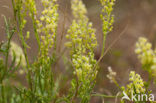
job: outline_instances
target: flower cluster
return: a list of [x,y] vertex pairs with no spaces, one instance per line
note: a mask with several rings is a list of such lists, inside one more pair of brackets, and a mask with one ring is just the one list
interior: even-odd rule
[[24,67],[26,66],[26,62],[24,54],[22,48],[18,45],[12,41],[10,44],[10,52],[9,53],[13,60],[14,56],[16,57],[16,61],[15,61],[17,65],[20,61],[20,64],[23,68]]
[[75,72],[73,73],[77,74],[77,77],[81,80],[82,78],[86,78],[89,73],[93,72],[94,78],[97,71],[93,71],[94,64],[96,63],[96,60],[94,60],[94,55],[93,51],[94,49],[97,45],[97,43],[95,35],[95,29],[92,28],[92,23],[90,23],[86,15],[86,9],[84,5],[81,0],[72,0],[72,6],[73,14],[75,19],[73,21],[71,26],[70,27],[66,36],[67,39],[70,39],[70,41],[66,43],[66,46],[71,48],[70,52],[71,54],[72,61],[75,68]]
[[100,0],[100,2],[102,6],[102,14],[100,15],[101,17],[101,19],[103,23],[103,33],[104,37],[103,38],[103,48],[102,53],[104,53],[104,47],[106,39],[107,33],[111,31],[112,31],[113,26],[112,26],[114,22],[114,16],[112,15],[113,7],[115,4],[115,0]]
[[90,80],[92,79],[93,81],[96,77],[97,73],[96,69],[94,72],[94,69],[93,69],[96,62],[96,60],[94,58],[94,54],[90,53],[87,54],[89,55],[83,55],[82,56],[81,51],[77,51],[77,53],[73,55],[72,62],[75,68],[74,74],[76,74],[79,80],[80,81],[84,81],[88,78],[90,78]]
[[75,19],[82,19],[86,18],[87,20],[86,13],[87,15],[87,11],[85,7],[85,6],[82,1],[76,0],[72,0],[71,4],[72,3],[71,9],[72,7],[72,12],[74,16]]
[[58,4],[56,4],[57,0],[42,0],[43,6],[44,6],[44,10],[42,12],[42,16],[40,17],[40,21],[37,21],[38,27],[39,27],[38,32],[44,34],[41,37],[42,42],[41,43],[41,49],[40,47],[41,54],[40,54],[42,59],[43,56],[43,58],[48,56],[48,52],[50,48],[52,48],[54,43],[54,39],[56,38],[57,27],[58,21]]
[[131,71],[129,76],[129,78],[130,76],[129,81],[133,82],[128,85],[127,86],[128,91],[129,90],[133,88],[134,91],[135,89],[136,93],[144,93],[145,92],[144,83],[142,79],[139,74],[137,74],[133,71]]
[[112,25],[114,21],[114,16],[112,15],[113,7],[115,3],[114,4],[115,0],[100,0],[101,3],[103,7],[102,10],[101,18],[103,22],[103,30],[104,34],[112,30]]
[[147,39],[142,37],[140,39],[139,37],[138,43],[137,41],[136,46],[135,53],[138,54],[138,57],[143,65],[148,64],[152,64],[153,62],[154,52],[153,52],[151,43],[147,42]]
[[26,9],[27,9],[31,12],[29,12],[30,17],[34,16],[35,15],[36,17],[37,13],[35,0],[25,0],[24,3],[25,1]]
[[117,73],[113,71],[111,67],[108,67],[109,75],[108,73],[107,77],[110,81],[111,83],[114,82],[116,74]]
[[123,90],[129,95],[131,95],[131,93],[137,94],[141,93],[145,93],[146,91],[144,84],[144,82],[139,74],[137,74],[133,71],[131,71],[129,75],[129,81],[132,82],[128,84],[126,90],[125,89],[123,86]]
[[[136,46],[135,53],[138,54],[138,58],[140,59],[141,63],[143,66],[143,68],[149,72],[152,72],[150,71],[155,72],[156,70],[156,53],[152,48],[152,47],[151,43],[148,42],[146,38],[140,37],[137,43],[136,42]],[[153,75],[155,75],[154,72]]]
[[[72,0],[72,6],[73,14],[75,19],[73,20],[72,24],[69,29],[68,31],[68,35],[67,33],[66,38],[71,40],[71,41],[66,43],[66,46],[72,48],[71,52],[71,56],[74,53],[77,48],[81,48],[81,49],[85,54],[86,50],[93,51],[93,50],[97,45],[97,43],[95,33],[95,29],[92,28],[92,23],[90,22],[89,21],[86,15],[86,9],[84,5],[81,0]],[[82,18],[77,18],[80,17]]]
[[71,0],[72,7],[72,11],[74,18],[70,27],[68,31],[67,32],[66,38],[70,40],[70,41],[65,44],[66,46],[70,48],[70,53],[73,66],[75,70],[74,69],[74,74],[77,76],[78,80],[78,85],[80,85],[79,96],[81,97],[82,101],[87,98],[88,101],[89,99],[90,93],[92,90],[93,85],[91,85],[92,82],[93,84],[97,74],[96,60],[94,58],[94,50],[97,45],[97,42],[95,33],[95,29],[93,29],[92,24],[89,20],[87,16],[86,17],[87,11],[84,4],[83,4],[82,0]]
[[71,25],[69,30],[68,31],[68,35],[67,33],[66,38],[71,40],[71,41],[66,43],[66,46],[71,48],[72,49],[71,51],[71,55],[75,53],[77,51],[75,51],[78,47],[79,49],[80,47],[84,54],[87,51],[85,50],[93,51],[93,50],[97,45],[97,43],[95,35],[95,29],[92,28],[92,24],[87,22],[89,21],[87,20],[88,21],[84,21],[84,19],[80,20],[77,20],[79,21],[73,20],[72,25]]

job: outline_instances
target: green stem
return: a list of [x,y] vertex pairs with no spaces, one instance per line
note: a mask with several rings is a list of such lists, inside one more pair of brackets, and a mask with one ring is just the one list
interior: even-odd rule
[[0,85],[1,96],[0,100],[2,100],[0,102],[4,103],[8,103],[6,101],[5,90],[4,86],[2,81],[1,80]]
[[6,18],[4,17],[6,28],[6,32],[8,36],[7,39],[8,39],[7,44],[6,52],[5,59],[5,68],[2,69],[4,69],[3,74],[1,79],[3,83],[3,80],[5,77],[7,73],[8,69],[8,60],[9,54],[10,44],[12,37],[14,33],[15,32],[11,33],[10,34],[9,28],[10,30],[10,26],[7,22]]
[[113,81],[118,88],[122,91],[121,87],[119,85],[115,79],[114,77]]
[[16,21],[16,12],[14,0],[12,0],[12,4],[14,13],[13,12],[14,16],[14,20]]
[[28,57],[27,52],[26,46],[23,34],[21,28],[20,31],[20,37],[24,51],[24,55],[26,60],[28,71],[28,82],[31,89],[32,91],[32,86],[31,73],[29,61]]
[[1,84],[1,88],[2,96],[2,102],[5,103],[5,97],[4,94],[5,96],[4,92],[4,88],[3,84]]
[[104,34],[102,46],[102,51],[101,55],[103,58],[105,48],[106,38],[107,33],[105,31]]
[[[22,25],[23,25],[21,21],[22,21],[21,18],[21,10],[20,10],[16,13],[18,13],[17,18],[18,16],[19,24],[17,23],[18,26],[16,27],[19,27],[19,35],[22,45],[24,51],[24,55],[26,60],[28,71],[27,75],[28,77],[28,83],[31,91],[33,92],[32,81],[31,77],[31,73],[29,61],[27,53],[26,43],[24,39]],[[33,98],[32,96],[30,99],[30,102],[32,102]]]

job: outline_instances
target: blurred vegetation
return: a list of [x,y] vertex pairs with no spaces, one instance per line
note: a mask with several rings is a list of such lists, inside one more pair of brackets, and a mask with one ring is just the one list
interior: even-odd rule
[[[156,0],[138,0],[134,1],[130,0],[116,0],[115,5],[110,3],[115,0],[83,0],[82,4],[80,3],[73,5],[72,0],[48,0],[42,0],[42,2],[33,0],[13,0],[12,1],[0,0],[0,14],[2,15],[0,18],[1,27],[0,46],[0,82],[1,86],[0,89],[1,103],[45,103],[66,102],[73,103],[71,102],[86,103],[88,102],[93,103],[100,103],[104,102],[109,103],[128,102],[126,101],[120,101],[122,96],[123,91],[129,95],[129,89],[134,89],[134,94],[139,92],[139,88],[143,89],[140,93],[155,94],[155,56],[156,34],[156,16],[155,12],[156,8]],[[131,78],[132,76],[140,82],[138,84]],[[88,72],[94,75],[89,77],[88,76],[84,79]],[[141,35],[144,38],[137,40]],[[74,42],[72,36],[76,36]],[[136,47],[134,43],[138,40]],[[76,64],[79,60],[81,61],[78,65]],[[92,71],[95,65],[96,70]],[[86,72],[81,74],[81,70]],[[80,39],[85,40],[84,43]],[[75,42],[77,46],[73,46]],[[88,67],[87,71],[84,70]],[[80,34],[84,34],[81,37]],[[84,7],[85,9],[81,12]],[[137,60],[137,55],[139,56]]]

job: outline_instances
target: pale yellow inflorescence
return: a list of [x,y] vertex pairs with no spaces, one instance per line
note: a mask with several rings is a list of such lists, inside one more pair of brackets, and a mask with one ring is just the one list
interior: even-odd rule
[[40,21],[37,21],[39,29],[38,28],[38,32],[42,34],[41,39],[42,40],[41,45],[41,49],[40,47],[41,51],[41,57],[45,57],[48,56],[49,50],[49,49],[53,47],[54,43],[54,38],[55,40],[57,30],[58,22],[58,15],[59,17],[58,11],[58,7],[57,0],[41,0],[42,4],[43,2],[44,10],[42,12],[42,16],[40,17]]
[[97,44],[95,33],[95,29],[93,29],[91,21],[90,23],[87,16],[86,17],[87,11],[84,4],[83,4],[82,0],[73,0],[71,1],[72,7],[72,14],[73,12],[74,19],[71,26],[70,27],[67,33],[66,38],[70,40],[70,41],[65,44],[65,45],[71,49],[70,52],[72,60],[73,65],[75,69],[74,74],[76,74],[79,80],[80,81],[84,81],[81,79],[85,79],[90,78],[95,79],[97,73],[97,69],[94,68],[95,64],[96,64],[96,60],[94,58],[94,53],[93,51]]
[[71,5],[72,11],[72,12],[74,16],[75,19],[87,19],[86,15],[87,13],[86,7],[85,6],[81,0],[80,1],[78,0],[73,0],[71,1],[72,7]]
[[136,44],[136,46],[135,53],[138,54],[138,58],[140,59],[141,63],[142,64],[144,69],[151,73],[152,73],[152,75],[156,76],[155,74],[156,70],[156,50],[155,52],[152,48],[152,44],[148,42],[146,38],[142,37],[141,36]]
[[127,89],[130,94],[131,90],[135,90],[137,94],[138,93],[145,93],[145,90],[144,83],[140,75],[135,73],[134,71],[131,71],[129,77],[129,81],[131,82],[128,86],[127,84]]
[[117,0],[100,0],[102,7],[102,12],[101,17],[103,24],[103,31],[104,37],[108,32],[112,31],[113,26],[112,26],[114,22],[114,16],[112,14],[113,8],[115,4],[115,1]]
[[136,44],[136,48],[135,51],[137,55],[138,53],[138,58],[140,59],[142,64],[151,64],[153,62],[154,52],[153,52],[151,43],[147,42],[147,39],[142,37],[141,36]]
[[77,53],[73,55],[72,62],[75,68],[74,74],[76,74],[80,81],[83,81],[87,79],[88,78],[90,78],[91,81],[95,79],[97,74],[97,70],[96,69],[94,70],[93,71],[94,65],[96,62],[96,60],[94,60],[94,55],[91,53],[90,53],[86,56],[87,55],[82,55],[80,51],[77,52]]
[[132,93],[135,94],[143,93],[143,95],[146,91],[145,87],[144,82],[139,74],[137,74],[133,71],[131,71],[129,75],[129,79],[130,83],[125,87],[127,88],[123,87],[122,86],[123,92],[124,90],[127,95],[131,95]]
[[11,40],[10,47],[10,52],[9,53],[12,58],[12,60],[15,55],[16,57],[16,62],[15,60],[16,64],[17,65],[20,61],[20,65],[23,67],[27,66],[26,65],[26,62],[24,54],[22,49],[19,45],[12,41]]
[[114,4],[115,6],[115,1],[117,0],[100,0],[100,1],[102,5],[103,6],[102,11],[103,14],[101,14],[101,18],[103,22],[103,32],[107,32],[112,30],[113,26],[112,25],[114,21],[114,16],[112,14]]
[[110,81],[112,84],[114,82],[116,74],[117,73],[113,71],[111,67],[108,67],[108,69],[109,75],[108,73],[107,77]]

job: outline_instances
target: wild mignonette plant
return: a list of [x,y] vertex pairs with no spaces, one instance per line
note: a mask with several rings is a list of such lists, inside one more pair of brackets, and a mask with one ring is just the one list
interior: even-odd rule
[[[124,86],[120,86],[116,78],[117,73],[112,70],[111,67],[108,67],[109,74],[107,76],[109,80],[113,83],[119,88],[120,94],[115,96],[111,96],[93,92],[96,84],[96,79],[99,69],[99,62],[103,57],[105,53],[105,44],[108,33],[112,31],[114,21],[114,17],[112,13],[115,4],[115,0],[98,0],[101,4],[102,8],[100,17],[102,22],[103,39],[103,43],[102,47],[101,56],[99,60],[95,59],[94,51],[98,45],[96,37],[96,29],[94,28],[92,23],[87,16],[87,10],[82,0],[71,0],[71,7],[73,18],[72,22],[68,29],[66,36],[67,41],[65,44],[68,50],[67,53],[70,55],[62,55],[63,57],[67,57],[72,66],[70,71],[72,71],[72,79],[70,82],[70,87],[66,93],[60,95],[58,90],[61,86],[58,82],[62,80],[58,77],[55,77],[55,66],[59,57],[57,51],[57,46],[56,42],[58,35],[58,27],[59,15],[58,11],[59,7],[57,0],[44,0],[38,1],[43,5],[43,10],[39,16],[38,11],[36,7],[36,0],[12,0],[12,4],[14,16],[13,20],[8,19],[4,16],[6,35],[7,39],[3,42],[0,42],[0,103],[89,103],[93,95],[106,98],[115,98],[124,96],[125,94],[129,97],[132,95],[145,94],[149,95],[153,91],[150,91],[149,86],[153,80],[156,81],[156,49],[153,51],[152,46],[145,37],[140,37],[136,45],[135,53],[137,54],[142,66],[143,70],[146,70],[149,74],[149,79],[146,83],[141,77],[141,76],[134,71],[130,71],[128,84]],[[28,39],[34,34],[38,47],[37,55],[34,60],[30,60],[28,52],[28,48],[30,50],[31,46],[28,45]],[[25,28],[27,21],[26,17],[29,17],[31,20],[31,24],[33,28],[33,32],[31,32]],[[17,78],[21,76],[25,77],[26,86],[18,81],[17,83],[13,78]],[[12,40],[13,36],[17,34],[20,41],[19,44]],[[142,101],[138,101],[141,99],[136,98],[135,103],[143,103],[147,102],[146,98],[142,98]],[[122,103],[126,103],[127,101],[122,99],[120,102]],[[148,102],[153,103],[152,100]],[[133,98],[128,98],[130,100]]]
[[[7,52],[6,57],[8,62],[8,56],[9,52],[12,57],[13,62],[11,66],[17,65],[18,66],[10,69],[16,70],[16,68],[20,66],[25,72],[27,78],[28,84],[28,88],[21,86],[22,87],[17,87],[15,88],[16,92],[15,92],[9,97],[5,93],[5,89],[2,83],[2,91],[4,91],[1,95],[1,99],[2,103],[42,103],[46,103],[51,102],[54,98],[56,94],[54,91],[53,73],[51,67],[53,60],[52,53],[51,55],[49,54],[50,48],[52,48],[54,44],[57,29],[58,13],[57,14],[58,5],[56,4],[57,0],[52,0],[46,1],[48,0],[43,0],[41,1],[44,7],[44,9],[40,18],[40,20],[37,19],[37,15],[36,4],[34,0],[12,0],[13,7],[14,11],[14,19],[17,23],[15,27],[16,27],[14,31],[16,31],[20,38],[23,50],[17,46],[18,45],[11,41],[12,36],[14,33],[11,34],[9,30],[10,28],[6,21],[6,28],[8,36]],[[28,30],[25,37],[25,35],[23,31],[26,21],[25,17],[27,16],[27,11],[30,17],[31,17],[34,30],[34,32],[38,45],[39,49],[39,53],[38,56],[34,62],[35,63],[30,63],[29,60],[27,52],[27,48],[29,47],[26,42],[26,41],[29,37],[30,33]],[[4,69],[4,77],[8,71],[5,71],[5,68],[1,68]],[[38,35],[42,33],[41,37]],[[6,62],[6,66],[7,65],[9,64]],[[7,98],[10,98],[10,99],[7,100]],[[3,62],[0,63],[3,64]]]
[[67,39],[70,39],[70,42],[67,42],[66,45],[70,48],[71,48],[70,52],[72,64],[73,64],[74,72],[75,76],[76,74],[76,79],[73,79],[72,84],[72,91],[75,91],[71,94],[75,94],[72,96],[72,100],[73,102],[76,97],[77,96],[81,98],[81,102],[84,103],[89,102],[90,97],[92,89],[95,83],[94,82],[95,79],[97,74],[97,68],[95,67],[96,61],[94,58],[94,49],[97,45],[97,43],[95,35],[95,29],[93,29],[92,24],[88,19],[86,15],[87,11],[85,7],[85,6],[81,0],[71,0],[72,7],[72,11],[74,18],[73,22],[68,31],[68,35],[66,35]]
[[[140,37],[136,44],[135,52],[138,56],[138,58],[140,61],[142,65],[143,70],[147,71],[149,74],[148,80],[147,82],[143,81],[143,80],[139,74],[135,73],[135,71],[131,71],[129,75],[129,81],[130,83],[125,86],[120,86],[115,77],[116,76],[116,72],[113,71],[110,67],[108,68],[109,74],[107,75],[108,79],[110,79],[111,82],[115,83],[118,88],[119,86],[119,89],[122,93],[118,96],[124,97],[121,101],[121,103],[126,103],[127,100],[132,101],[135,103],[141,103],[145,102],[154,103],[154,98],[152,94],[151,96],[151,92],[152,92],[149,88],[149,87],[152,83],[152,76],[155,82],[155,62],[156,54],[155,50],[152,49],[152,44],[148,42],[148,40],[146,38],[142,37]],[[155,83],[154,84],[155,86]],[[145,95],[147,96],[144,96]]]
[[[0,103],[78,103],[89,103],[92,96],[100,96],[106,98],[111,98],[122,97],[125,93],[129,96],[139,94],[150,94],[149,85],[152,84],[153,80],[156,81],[156,49],[153,50],[152,45],[146,38],[140,37],[136,45],[135,53],[137,54],[143,69],[149,73],[149,79],[146,83],[141,77],[141,76],[134,71],[131,71],[129,75],[129,80],[127,85],[121,87],[116,79],[117,73],[113,71],[110,67],[108,69],[109,73],[107,76],[111,82],[115,83],[121,92],[119,96],[109,96],[101,94],[96,94],[93,92],[99,68],[98,65],[101,59],[104,55],[105,49],[105,44],[108,33],[112,31],[114,21],[114,17],[112,13],[115,4],[115,0],[98,0],[101,4],[102,8],[100,18],[101,16],[103,35],[103,43],[100,60],[95,59],[94,51],[98,45],[96,37],[96,29],[94,28],[92,23],[87,16],[87,10],[82,0],[71,0],[71,7],[73,18],[72,22],[67,32],[66,38],[68,41],[64,44],[68,49],[69,56],[69,60],[72,66],[73,77],[70,84],[71,84],[70,88],[66,94],[59,95],[57,88],[61,87],[57,81],[58,77],[54,77],[54,66],[58,58],[57,51],[56,39],[58,35],[58,27],[59,15],[58,11],[59,7],[57,0],[41,0],[43,10],[39,16],[36,7],[36,0],[12,0],[12,3],[14,15],[14,19],[12,20],[7,19],[4,17],[6,33],[7,40],[0,43],[0,55],[3,55],[0,59]],[[38,45],[38,51],[34,61],[30,62],[29,54],[27,52],[30,47],[27,43],[27,40],[34,34],[36,41]],[[26,79],[27,87],[21,83],[11,83],[11,79],[14,77],[18,78],[18,76],[23,74]],[[33,27],[33,32],[29,32],[31,31],[27,29],[25,34],[25,26],[27,22],[26,16],[31,19],[31,24]],[[18,44],[11,38],[17,34],[20,40],[20,44]],[[137,99],[132,102],[139,103],[143,103],[147,102],[144,97],[141,102]],[[121,100],[121,103],[126,103],[126,100]],[[151,100],[150,103],[154,103]]]

